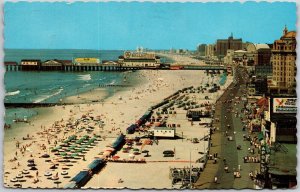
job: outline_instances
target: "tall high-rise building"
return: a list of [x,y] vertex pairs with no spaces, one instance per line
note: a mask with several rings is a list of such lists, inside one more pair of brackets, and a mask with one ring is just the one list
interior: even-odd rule
[[215,52],[216,56],[220,57],[224,57],[227,53],[228,48],[229,49],[236,50],[241,50],[243,47],[242,39],[234,39],[232,33],[231,36],[226,39],[218,39],[216,43],[216,50]]
[[283,35],[279,40],[275,40],[273,44],[272,51],[271,62],[273,67],[272,78],[272,82],[269,88],[270,92],[283,93],[295,93],[296,83],[296,69],[297,71],[296,62],[296,31],[288,31],[286,26],[283,31]]
[[197,51],[200,56],[205,56],[205,54],[206,44],[201,44],[197,46]]
[[214,55],[215,49],[215,45],[213,44],[208,44],[207,46],[206,44],[205,51],[205,56],[208,58],[212,58]]

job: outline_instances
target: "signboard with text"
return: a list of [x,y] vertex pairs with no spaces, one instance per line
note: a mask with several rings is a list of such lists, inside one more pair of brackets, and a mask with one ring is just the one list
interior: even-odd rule
[[297,99],[295,98],[273,98],[273,113],[297,113],[297,107],[296,103]]
[[155,53],[146,53],[134,52],[126,51],[124,54],[124,58],[129,59],[138,59],[142,58],[147,59],[155,59]]

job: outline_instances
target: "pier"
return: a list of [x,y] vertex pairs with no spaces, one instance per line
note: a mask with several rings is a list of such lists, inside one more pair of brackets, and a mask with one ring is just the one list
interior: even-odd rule
[[30,66],[20,65],[16,63],[13,64],[9,63],[5,63],[6,72],[7,71],[54,71],[73,72],[94,71],[126,71],[147,70],[206,70],[223,71],[227,71],[226,67],[219,65],[206,65],[208,66],[203,65],[199,66],[195,65],[183,65],[175,69],[175,68],[163,66],[155,68],[151,67],[127,67],[119,65],[107,65],[103,64],[101,65],[97,64],[85,65],[74,65],[70,64],[58,66],[56,65],[50,66],[52,65],[44,66]]
[[52,66],[39,66],[35,68],[31,67],[32,66],[27,66],[15,64],[5,64],[6,71],[55,71],[74,72],[93,71],[123,71],[138,70],[142,68],[136,67],[125,67],[114,65],[72,65]]

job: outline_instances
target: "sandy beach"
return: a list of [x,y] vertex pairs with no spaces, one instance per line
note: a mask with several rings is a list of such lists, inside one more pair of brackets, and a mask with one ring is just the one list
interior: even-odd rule
[[[115,138],[121,133],[126,133],[126,128],[144,114],[149,107],[160,102],[165,98],[180,89],[191,86],[197,86],[211,82],[218,83],[219,77],[212,78],[207,76],[204,71],[146,71],[135,72],[143,82],[130,89],[117,92],[112,96],[99,103],[92,103],[50,107],[39,109],[39,114],[31,119],[29,124],[21,123],[6,131],[4,142],[4,187],[16,187],[20,185],[24,188],[62,188],[80,171],[87,168],[88,164],[95,158],[102,157],[101,152],[105,151]],[[191,147],[190,137],[202,137],[208,129],[200,125],[190,126],[183,112],[178,114],[176,118],[169,118],[170,121],[179,121],[183,128],[184,140],[160,140],[159,145],[145,146],[152,156],[147,159],[148,163],[139,165],[133,164],[119,164],[108,162],[105,168],[100,173],[96,175],[86,184],[85,188],[121,188],[125,187],[132,188],[171,188],[171,183],[168,175],[170,166],[188,166],[190,153],[194,164],[196,159],[200,157],[198,151],[205,151],[206,142],[200,142]],[[61,157],[50,151],[72,135],[82,138],[85,134],[91,137],[100,136],[91,146],[87,146],[84,154],[68,162],[60,163]],[[81,102],[107,97],[105,92],[100,88],[90,92],[85,93],[65,99],[70,102],[80,99]],[[156,162],[166,160],[161,156],[163,149],[174,149],[174,144],[176,149],[176,161],[171,164],[167,162]],[[211,104],[221,95],[224,88],[233,80],[229,76],[225,85],[217,93],[209,94]],[[29,170],[31,166],[27,161],[34,158],[35,167],[39,170]],[[116,152],[121,158],[126,159],[129,155]],[[200,94],[197,97],[199,101],[204,101],[204,96]],[[83,116],[94,117],[83,122]],[[157,172],[161,170],[161,175],[153,179]],[[125,181],[121,184],[117,182],[120,177]],[[75,129],[73,125],[76,120],[79,122]],[[101,125],[94,119],[101,119]],[[42,158],[44,154],[50,155],[50,157]],[[126,135],[131,138],[137,135]],[[56,169],[50,169],[54,164]],[[86,131],[92,126],[93,130]],[[191,153],[187,152],[189,146]],[[16,177],[21,177],[15,181]]]
[[173,60],[172,66],[173,65],[198,65],[196,66],[203,65],[208,65],[206,64],[205,63],[205,62],[198,60],[194,58],[189,57],[185,55],[176,54],[176,53],[171,54],[159,53],[160,56],[169,58]]

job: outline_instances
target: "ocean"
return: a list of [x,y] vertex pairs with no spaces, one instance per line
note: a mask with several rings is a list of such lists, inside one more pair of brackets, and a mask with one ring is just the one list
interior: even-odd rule
[[[124,84],[123,79],[126,72],[106,72],[100,71],[78,72],[43,71],[10,71],[5,73],[4,80],[5,88],[6,92],[4,102],[7,103],[58,103],[63,98],[75,95],[92,90],[102,85]],[[71,60],[77,57],[96,57],[102,60],[117,60],[119,56],[123,54],[123,51],[106,51],[84,50],[9,50],[5,50],[5,61],[14,61],[19,62],[23,59],[41,59],[42,61],[52,59]],[[27,109],[19,108],[17,109],[7,109],[5,116],[5,123],[11,124],[16,115],[19,118],[36,116],[36,111],[33,109]],[[108,87],[107,91],[112,91]]]
[[54,59],[63,60],[72,60],[76,58],[87,57],[99,58],[102,60],[117,60],[119,55],[123,55],[124,51],[122,50],[90,50],[86,50],[64,49],[57,50],[53,49],[38,49],[40,50],[32,49],[5,49],[4,52],[4,61],[14,61],[19,63],[22,59],[39,59],[43,61]]

